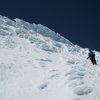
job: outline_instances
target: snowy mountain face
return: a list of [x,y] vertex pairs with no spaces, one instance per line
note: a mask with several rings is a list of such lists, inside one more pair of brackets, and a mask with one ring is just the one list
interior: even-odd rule
[[100,53],[95,51],[97,61],[98,65],[93,66],[90,61],[86,59],[88,54],[88,49],[85,49],[73,44],[68,40],[46,27],[40,24],[36,25],[37,24],[31,24],[22,20],[18,19],[16,19],[13,21],[6,17],[2,16],[0,16],[0,100],[100,100],[100,61]]

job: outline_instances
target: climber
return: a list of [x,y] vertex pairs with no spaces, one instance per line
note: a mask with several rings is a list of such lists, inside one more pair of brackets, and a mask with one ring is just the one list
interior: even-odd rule
[[93,65],[97,65],[97,63],[95,58],[95,54],[90,48],[89,51],[87,59],[90,59]]

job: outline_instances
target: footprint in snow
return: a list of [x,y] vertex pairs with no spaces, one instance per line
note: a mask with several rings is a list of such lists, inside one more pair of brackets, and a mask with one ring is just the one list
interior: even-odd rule
[[87,70],[83,68],[79,68],[80,71],[85,71]]
[[47,83],[42,83],[44,84],[41,84],[38,88],[41,90],[45,89],[48,85]]
[[80,86],[84,84],[84,82],[82,81],[77,81],[75,82],[71,82],[73,83],[69,84],[69,87],[74,88],[78,86]]
[[82,100],[78,98],[74,99],[71,100]]
[[80,75],[76,74],[73,74],[69,76],[68,79],[69,80],[74,80],[79,79],[83,79],[84,77]]
[[45,62],[52,62],[52,60],[48,59],[40,59],[40,61]]
[[40,66],[43,68],[47,67],[48,66],[42,65]]
[[83,79],[85,75],[85,72],[83,72],[79,71],[79,72],[76,71],[72,73],[69,73],[68,80],[72,80],[79,79]]
[[59,74],[54,74],[50,76],[49,79],[55,78],[59,77]]
[[66,71],[65,76],[72,75],[84,76],[85,74],[85,72],[81,71],[77,72],[79,71],[72,70],[72,71],[67,72]]
[[78,74],[77,75],[81,76],[85,76],[86,73],[81,71],[76,73]]
[[72,70],[67,72],[66,72],[64,76],[68,76],[73,74],[77,71],[73,70]]
[[77,87],[74,91],[75,94],[79,96],[87,95],[91,93],[93,90],[92,88],[87,86],[82,86],[84,87]]
[[51,72],[56,72],[56,70],[54,69],[52,70],[49,71]]
[[68,65],[69,64],[75,64],[74,60],[73,59],[71,60],[66,61]]

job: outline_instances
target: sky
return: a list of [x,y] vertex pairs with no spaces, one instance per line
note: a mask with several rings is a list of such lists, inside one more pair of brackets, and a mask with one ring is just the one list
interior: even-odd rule
[[0,1],[0,14],[7,17],[11,19],[19,18],[29,22],[32,23],[41,24],[47,27],[63,36],[69,40],[73,43],[85,48],[90,48],[94,50],[100,51],[100,44],[99,46],[100,40],[100,1],[98,0],[4,0]]

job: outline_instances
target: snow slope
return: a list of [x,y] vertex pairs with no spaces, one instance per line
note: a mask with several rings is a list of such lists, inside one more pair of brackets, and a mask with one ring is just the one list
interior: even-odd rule
[[75,45],[68,40],[46,27],[42,25],[38,24],[38,25],[29,23],[19,19],[16,19],[13,21],[6,17],[2,16],[0,16],[0,100],[100,100],[100,61],[100,53],[96,51],[95,52],[98,65],[97,66],[93,66],[89,60],[86,60],[88,49],[82,48],[76,45]]

